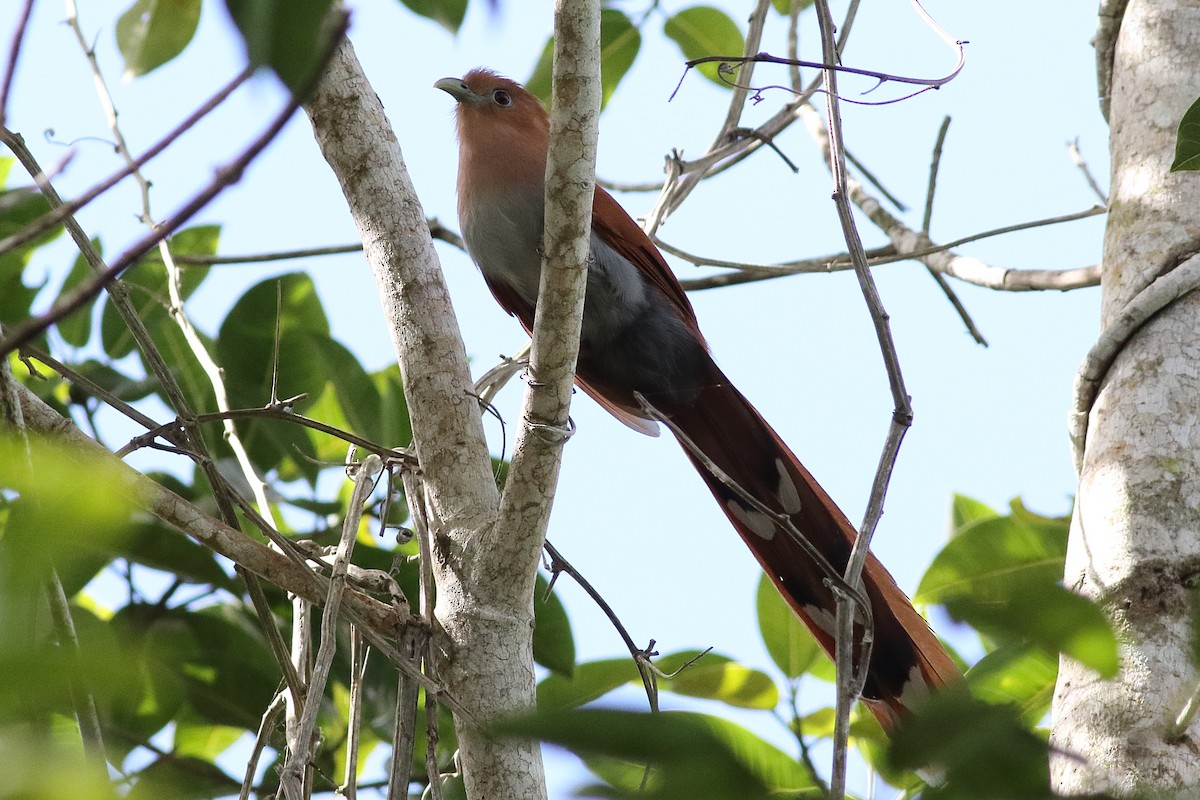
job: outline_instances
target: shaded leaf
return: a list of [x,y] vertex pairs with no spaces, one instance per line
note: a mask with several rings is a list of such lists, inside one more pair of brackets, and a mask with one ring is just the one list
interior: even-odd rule
[[568,616],[557,593],[546,594],[548,585],[546,578],[538,574],[535,592],[535,626],[533,636],[533,653],[535,661],[553,672],[569,678],[575,669],[575,645]]
[[[545,677],[537,686],[537,706],[547,710],[571,708],[591,702],[628,683],[635,682],[640,686],[641,680],[636,666],[630,657],[594,661],[577,664],[571,677],[555,674]],[[699,655],[699,651],[683,651],[658,657],[654,662],[661,671],[668,674],[676,671]],[[729,662],[728,657],[709,653],[691,667],[712,662]],[[672,692],[672,680],[659,677],[659,687]]]
[[117,44],[125,62],[125,77],[134,77],[146,74],[177,56],[193,38],[200,18],[201,0],[136,0],[117,20],[116,31]]
[[[744,39],[738,27],[726,13],[716,8],[707,6],[694,6],[672,15],[664,24],[664,33],[677,44],[687,60],[711,56],[741,57],[744,47]],[[697,68],[706,78],[727,89],[736,74],[722,76],[718,74],[720,64],[716,62],[702,64]]]
[[[624,12],[613,8],[606,8],[601,10],[601,59],[602,109],[606,106],[618,85],[632,65],[640,49],[642,35]],[[551,96],[553,53],[553,36],[546,43],[532,74],[525,85],[527,90],[540,99],[548,109],[551,104]]]
[[809,670],[816,661],[823,658],[823,652],[807,627],[796,616],[793,610],[780,595],[768,577],[762,575],[758,585],[756,602],[759,630],[769,655],[784,675],[790,678],[797,678]]
[[928,798],[980,798],[1032,800],[1055,797],[1049,788],[1048,751],[1046,743],[1022,723],[1014,706],[991,705],[973,698],[965,692],[947,690],[934,695],[913,715],[903,720],[894,736],[890,756],[893,766],[915,770],[922,769],[945,776],[947,784],[927,790],[922,796]]
[[168,797],[174,800],[202,800],[236,794],[240,788],[242,782],[233,779],[212,763],[198,758],[169,754],[160,757],[138,773],[137,779],[128,795],[131,800],[157,800]]
[[[66,342],[76,347],[83,347],[90,338],[92,330],[92,315],[91,310],[97,305],[93,303],[59,321],[56,328]],[[84,279],[93,274],[83,255],[78,254],[60,292],[64,294],[82,283]],[[102,242],[97,238],[93,238],[90,243],[97,253],[103,254]]]
[[432,20],[440,24],[453,34],[457,33],[465,17],[468,0],[400,0],[412,12]]
[[1055,583],[1031,583],[1011,586],[1011,595],[1001,598],[982,598],[966,595],[946,599],[945,605],[951,615],[999,639],[1012,642],[1031,642],[1045,648],[1052,653],[1062,652],[1107,677],[1115,675],[1119,666],[1119,660],[1116,637],[1106,616],[1094,602]]
[[[0,255],[0,322],[11,324],[28,317],[31,305],[42,285],[28,287],[23,283],[22,278],[32,253],[38,248],[56,238],[63,230],[61,226],[56,226],[27,243]],[[40,192],[32,188],[19,188],[0,192],[0,239],[5,238],[24,228],[49,211],[49,205]]]
[[808,776],[794,759],[742,727],[723,719],[696,714],[673,712],[646,714],[606,710],[548,711],[500,725],[498,732],[533,737],[553,742],[584,756],[600,755],[627,761],[645,761],[657,767],[645,793],[616,786],[605,796],[700,800],[707,798],[767,798],[778,792],[798,793],[813,789]]
[[328,50],[331,34],[329,10],[334,6],[333,0],[226,0],[226,5],[245,42],[248,59],[253,66],[270,66],[286,86],[294,92],[307,88],[321,65],[320,60]]
[[1170,171],[1193,171],[1200,170],[1200,97],[1185,112],[1181,119],[1177,134],[1175,157],[1170,167]]

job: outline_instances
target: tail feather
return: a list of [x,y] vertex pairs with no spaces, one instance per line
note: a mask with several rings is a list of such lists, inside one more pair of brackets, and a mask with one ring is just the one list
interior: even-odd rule
[[[845,569],[856,535],[856,529],[765,420],[713,364],[714,379],[706,383],[694,400],[660,409],[695,446],[743,490],[776,513],[788,516],[801,535],[813,545],[840,575]],[[873,610],[874,641],[863,699],[887,731],[925,695],[958,679],[960,670],[886,569],[872,554],[868,556],[862,581]],[[771,517],[754,508],[692,453],[687,453],[732,523],[773,583],[832,659],[835,649],[834,626],[836,603],[823,570]]]

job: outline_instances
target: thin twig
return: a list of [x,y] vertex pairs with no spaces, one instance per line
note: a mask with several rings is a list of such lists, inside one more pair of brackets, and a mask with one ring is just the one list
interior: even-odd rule
[[290,780],[293,787],[298,787],[304,771],[315,755],[314,750],[317,713],[323,700],[337,645],[336,638],[343,593],[346,587],[346,575],[360,523],[363,507],[373,491],[384,465],[377,455],[370,454],[364,461],[354,467],[353,474],[355,485],[349,503],[333,565],[322,615],[320,640],[296,736],[301,748],[290,753],[281,776],[281,783],[286,788]]
[[[950,253],[954,248],[987,238],[1035,228],[1083,219],[1107,213],[1107,208],[1094,206],[1083,211],[1006,226],[974,234],[941,244],[899,251],[895,244],[867,250],[868,264],[872,267],[911,260],[918,260],[945,253],[950,255],[949,262],[933,264],[934,268],[965,282],[1001,291],[1065,291],[1099,285],[1099,271],[1097,266],[1064,270],[1023,270],[992,266],[972,258],[970,270],[961,268],[956,264],[969,258]],[[729,261],[705,257],[682,250],[659,239],[654,240],[660,248],[695,265],[725,268],[738,271],[703,278],[682,280],[681,285],[688,291],[701,290],[797,274],[827,273],[853,269],[848,252],[768,265]],[[921,236],[912,231],[912,241],[920,244]]]
[[[39,217],[25,227],[0,241],[0,254],[4,254],[31,241],[67,219],[96,198],[129,176],[133,170],[146,164],[191,129],[225,100],[253,74],[253,68],[246,68],[136,159],[132,165],[127,165],[93,186],[77,198],[65,203],[60,199],[51,203],[52,207],[50,212]],[[43,186],[45,174],[39,168],[29,169],[32,156],[25,158],[17,151],[18,158],[34,178],[39,187]],[[19,134],[0,127],[4,134],[3,143],[10,147],[16,141],[24,151],[23,139]]]
[[257,576],[237,564],[236,569],[242,577],[273,655],[282,672],[285,686],[291,694],[293,702],[299,705],[302,701],[304,690],[275,621],[275,617],[265,593]]
[[[921,229],[922,235],[929,236],[936,187],[943,148],[951,117],[945,116],[938,132],[932,154],[928,185]],[[976,342],[986,348],[988,344],[961,300],[942,274],[933,269],[930,265],[926,264],[926,269],[942,291]]]
[[1091,171],[1087,162],[1083,157],[1079,145],[1078,136],[1068,143],[1068,152],[1072,160],[1082,173],[1088,185],[1096,195],[1100,203],[1107,206],[1109,201],[1108,195],[1102,189]]
[[[421,687],[403,671],[399,672],[392,742],[391,764],[389,768],[387,800],[406,800],[410,797],[408,789],[411,779],[411,770],[416,737],[416,712]],[[424,645],[415,635],[416,629],[411,626],[400,634],[399,642],[403,653],[414,662],[419,662]]]
[[650,676],[641,666],[647,652],[638,647],[617,615],[610,605],[595,587],[575,568],[562,555],[550,542],[546,541],[543,546],[550,557],[551,587],[556,574],[563,573],[570,575],[606,616],[625,644],[639,671],[646,693],[651,712],[658,711],[658,695],[657,688]]
[[[240,155],[224,167],[218,168],[212,181],[153,231],[143,237],[92,279],[81,284],[57,300],[49,311],[21,323],[0,342],[0,358],[55,323],[84,306],[123,271],[131,266],[160,241],[175,231],[222,192],[240,179],[249,165],[279,133],[300,106],[303,96],[295,93],[264,131],[247,146]],[[339,33],[332,37],[331,53],[344,34],[346,16],[342,16]],[[16,144],[7,130],[0,130],[0,142],[12,147]]]
[[[856,589],[860,587],[862,571],[869,553],[869,544],[882,509],[887,487],[897,450],[913,415],[886,313],[870,272],[851,210],[844,156],[845,149],[841,123],[836,70],[824,69],[824,78],[829,144],[829,159],[834,185],[834,199],[849,251],[855,263],[855,272],[872,318],[883,357],[894,404],[892,420],[862,525],[851,552],[844,574],[845,582]],[[873,626],[865,619],[856,671],[854,639],[856,613],[849,596],[835,591],[837,598],[836,639],[837,696],[833,745],[834,749],[830,797],[834,800],[844,798],[850,709],[861,693],[869,667]],[[833,33],[833,21],[826,0],[816,0],[823,59],[831,64],[838,56]]]
[[0,128],[5,127],[7,118],[8,102],[15,75],[17,63],[33,7],[33,0],[24,0],[17,17],[17,21],[9,49],[8,58],[0,85]]
[[281,691],[276,693],[262,716],[251,754],[247,761],[242,784],[239,794],[239,800],[249,800],[250,794],[254,787],[254,778],[261,756],[270,743],[270,738],[277,725],[285,709],[285,693]]
[[346,750],[344,778],[338,794],[349,800],[357,800],[357,782],[365,673],[370,650],[363,641],[361,633],[356,627],[350,625],[350,653],[351,679],[347,727]]

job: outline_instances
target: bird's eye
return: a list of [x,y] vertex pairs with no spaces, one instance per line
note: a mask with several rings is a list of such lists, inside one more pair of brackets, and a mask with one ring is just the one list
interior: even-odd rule
[[500,89],[495,89],[492,94],[493,99],[496,104],[502,107],[509,107],[513,103],[511,95],[506,90]]

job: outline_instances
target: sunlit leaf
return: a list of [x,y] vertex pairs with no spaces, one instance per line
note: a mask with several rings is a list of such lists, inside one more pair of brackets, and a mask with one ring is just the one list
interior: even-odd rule
[[967,594],[982,598],[1007,596],[1017,582],[1033,581],[1047,583],[1057,582],[1062,576],[1066,550],[1067,528],[1065,523],[1052,530],[1022,523],[1011,516],[980,519],[964,528],[938,554],[924,576],[913,599],[919,603],[942,603],[948,598]]
[[[793,0],[772,0],[772,5],[775,10],[782,14],[789,14],[790,12]],[[814,0],[800,0],[799,7],[802,10],[809,7],[813,4]]]
[[[738,27],[726,13],[716,8],[707,6],[695,6],[683,10],[671,16],[664,25],[664,33],[678,45],[687,61],[712,56],[741,57],[744,47],[744,39]],[[728,89],[736,74],[718,75],[720,64],[716,62],[709,62],[696,67],[706,78]]]
[[1041,648],[1025,645],[1006,645],[986,655],[967,672],[967,680],[975,697],[993,704],[1010,703],[1020,709],[1022,719],[1029,725],[1037,724],[1049,710],[1058,670],[1058,659]]
[[961,494],[955,493],[952,500],[951,513],[951,536],[956,535],[971,524],[986,519],[999,516],[998,512],[981,502]]
[[177,56],[192,39],[198,25],[201,9],[201,0],[137,0],[117,20],[116,33],[118,47],[124,59],[126,77],[134,77],[146,74]]
[[760,671],[735,662],[722,662],[702,660],[668,681],[662,683],[663,688],[675,693],[707,699],[716,700],[735,707],[768,710],[774,709],[779,704],[779,691],[769,676]]

